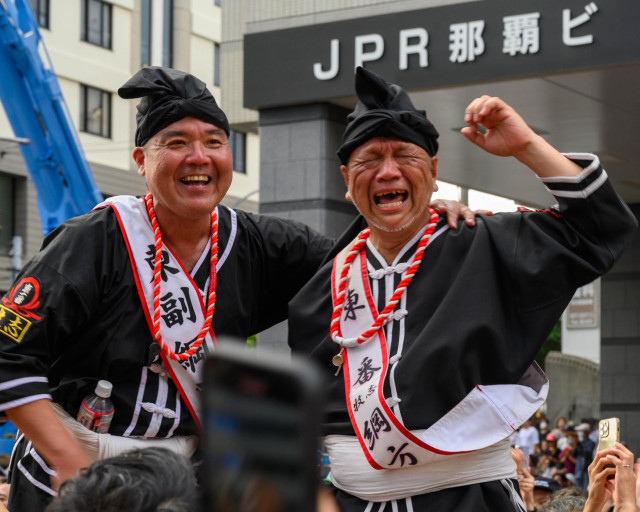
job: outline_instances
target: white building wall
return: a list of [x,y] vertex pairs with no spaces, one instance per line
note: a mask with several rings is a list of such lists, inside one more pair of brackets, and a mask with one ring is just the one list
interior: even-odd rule
[[[80,85],[85,84],[111,93],[111,138],[79,132],[79,138],[100,190],[109,195],[124,193],[141,194],[146,188],[143,179],[138,176],[131,154],[134,147],[135,119],[137,101],[125,100],[118,97],[117,90],[140,68],[141,0],[109,0],[112,7],[111,50],[81,41],[81,1],[55,1],[50,2],[49,28],[40,30],[75,127],[80,126]],[[222,9],[212,0],[174,0],[173,20],[173,67],[191,73],[206,82],[221,107],[226,111],[227,106],[222,88],[213,85],[214,71],[214,43],[222,44]],[[24,237],[23,261],[32,257],[39,248],[42,240],[40,221],[35,200],[36,194],[16,145],[4,143],[0,149],[9,151],[11,155],[0,162],[0,172],[11,175],[21,181],[16,193],[16,233]],[[228,205],[238,204],[245,209],[257,212],[259,163],[259,148],[257,132],[244,122],[229,115],[232,128],[247,132],[246,151],[246,174],[234,173],[233,183],[224,203]],[[13,131],[0,104],[0,136],[13,137]],[[7,282],[0,282],[0,290],[7,287]],[[221,65],[221,74],[229,71]],[[230,0],[226,5],[234,5]]]

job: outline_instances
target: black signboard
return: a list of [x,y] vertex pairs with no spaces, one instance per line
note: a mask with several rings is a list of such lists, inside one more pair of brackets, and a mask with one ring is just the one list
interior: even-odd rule
[[637,27],[640,16],[640,0],[538,0],[534,2],[521,0],[481,0],[438,7],[246,35],[244,41],[244,103],[247,108],[260,108],[309,102],[353,95],[353,70],[358,63],[411,90],[506,79],[635,63],[640,62],[640,31]]

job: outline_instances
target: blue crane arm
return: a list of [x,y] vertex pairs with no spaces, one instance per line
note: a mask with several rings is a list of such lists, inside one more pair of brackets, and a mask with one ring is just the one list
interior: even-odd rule
[[21,145],[22,154],[37,190],[38,204],[43,230],[45,235],[67,219],[87,212],[104,199],[97,187],[82,148],[28,0],[0,0],[0,98],[16,137],[26,138],[31,142],[27,145]]

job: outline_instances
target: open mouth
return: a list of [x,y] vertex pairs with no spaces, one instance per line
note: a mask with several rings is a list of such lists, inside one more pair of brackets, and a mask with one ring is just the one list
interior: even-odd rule
[[406,191],[398,190],[376,194],[374,198],[376,205],[385,208],[400,206],[406,200],[408,195]]
[[208,176],[200,175],[195,175],[191,176],[187,176],[183,177],[180,181],[188,185],[204,185],[208,184],[211,180]]

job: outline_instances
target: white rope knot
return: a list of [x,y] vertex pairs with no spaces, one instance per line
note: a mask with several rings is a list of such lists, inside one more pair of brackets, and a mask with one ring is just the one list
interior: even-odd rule
[[390,397],[386,399],[386,402],[389,407],[393,407],[400,403],[401,401],[402,400],[398,397]]
[[385,321],[385,324],[390,322],[393,321],[398,321],[402,319],[406,316],[407,316],[408,312],[406,309],[399,309],[394,311],[389,314]]
[[152,414],[159,414],[166,418],[172,419],[176,419],[176,414],[173,410],[166,408],[160,407],[153,403],[146,402],[141,404],[141,407],[148,412]]
[[389,359],[389,363],[392,365],[396,364],[402,357],[402,354],[396,354]]
[[385,268],[375,270],[369,273],[370,278],[378,280],[383,278],[385,276],[390,275],[396,273],[401,274],[405,273],[410,266],[410,263],[406,262],[404,263],[400,263],[394,266],[389,266]]
[[157,374],[161,376],[162,377],[167,377],[169,374],[167,370],[160,364],[156,363],[152,363],[149,368],[152,372]]

